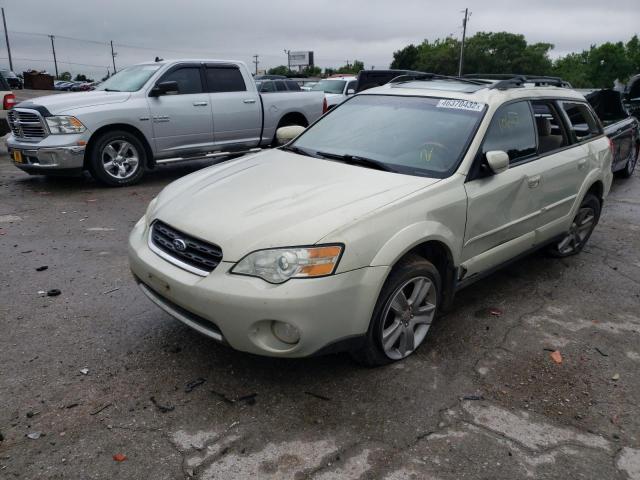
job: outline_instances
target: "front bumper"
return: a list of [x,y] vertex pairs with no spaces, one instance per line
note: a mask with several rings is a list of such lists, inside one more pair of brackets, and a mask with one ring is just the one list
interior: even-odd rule
[[[239,350],[261,355],[281,357],[302,357],[329,350],[332,345],[347,339],[361,337],[366,333],[379,292],[388,274],[388,267],[368,267],[317,279],[294,279],[279,285],[273,285],[257,278],[229,274],[233,263],[223,262],[205,278],[188,272],[164,260],[149,248],[147,240],[149,230],[143,217],[134,228],[129,239],[129,256],[131,270],[146,295],[161,308],[179,320],[206,335]],[[293,324],[300,331],[300,341],[294,345],[281,342],[272,332],[271,325],[274,320]]]
[[[83,135],[55,136],[51,135],[37,144],[29,142],[19,141],[12,134],[7,140],[7,148],[15,166],[30,173],[48,173],[54,171],[63,171],[82,170],[84,163],[84,158],[86,146],[77,144],[84,139]],[[13,155],[14,150],[21,151],[22,162],[16,162]]]

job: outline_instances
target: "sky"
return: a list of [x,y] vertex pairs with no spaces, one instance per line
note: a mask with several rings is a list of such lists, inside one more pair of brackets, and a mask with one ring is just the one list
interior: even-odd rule
[[[460,38],[462,34],[462,12],[467,6],[472,13],[468,23],[468,36],[480,31],[506,31],[523,34],[529,43],[548,42],[556,45],[551,56],[556,57],[608,41],[626,41],[640,31],[640,0],[538,0],[532,1],[502,0],[468,1],[394,0],[265,0],[261,1],[233,0],[94,0],[68,1],[33,0],[4,0],[0,4],[4,7],[15,70],[19,72],[27,68],[45,69],[54,73],[50,35],[54,36],[59,71],[88,74],[97,78],[113,70],[109,41],[114,41],[116,68],[154,59],[156,55],[165,58],[207,58],[242,60],[253,70],[253,55],[258,54],[260,69],[287,63],[286,51],[314,50],[315,63],[321,67],[336,67],[357,59],[365,63],[366,68],[387,68],[392,60],[393,52],[409,44],[449,36]],[[8,67],[6,44],[0,39],[0,66]]]

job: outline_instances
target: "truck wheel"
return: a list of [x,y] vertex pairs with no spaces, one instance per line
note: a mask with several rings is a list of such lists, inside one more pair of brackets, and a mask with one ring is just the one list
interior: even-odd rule
[[92,176],[99,182],[108,186],[126,186],[134,184],[141,179],[144,174],[146,162],[146,151],[140,140],[134,135],[126,131],[116,130],[103,133],[96,139],[89,153],[88,168]]
[[364,345],[359,350],[352,352],[352,356],[360,363],[369,366],[384,365],[405,358],[414,352],[424,341],[437,312],[441,296],[441,277],[434,265],[421,257],[414,255],[409,255],[399,262],[394,268],[385,283],[378,298]]
[[629,178],[632,176],[635,169],[640,151],[640,145],[637,145],[631,158],[630,157],[625,167],[625,168],[617,172],[616,171],[617,176],[624,178]]
[[594,194],[587,194],[583,200],[578,210],[569,230],[562,239],[548,247],[547,251],[551,256],[561,258],[577,254],[584,248],[598,222],[601,209],[601,205],[599,200]]

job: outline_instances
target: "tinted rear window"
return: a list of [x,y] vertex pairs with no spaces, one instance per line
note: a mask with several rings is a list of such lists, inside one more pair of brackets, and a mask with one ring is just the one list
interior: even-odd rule
[[209,92],[215,93],[222,92],[233,92],[246,91],[246,86],[240,70],[235,67],[207,67],[206,72],[207,83]]

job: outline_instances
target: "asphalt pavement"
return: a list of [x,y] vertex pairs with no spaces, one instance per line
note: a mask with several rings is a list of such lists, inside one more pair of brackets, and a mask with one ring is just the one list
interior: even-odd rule
[[[299,360],[280,360],[247,355],[217,344],[169,317],[146,299],[130,277],[126,253],[128,233],[158,191],[173,180],[208,163],[161,168],[132,188],[102,189],[88,177],[62,179],[27,176],[12,165],[3,149],[0,160],[0,479],[278,479],[282,478],[345,479],[640,479],[640,176],[615,181],[600,222],[583,254],[560,261],[535,253],[459,293],[452,311],[435,323],[425,344],[409,359],[383,368],[365,369],[343,354]],[[551,352],[560,351],[561,364],[553,360]]]

